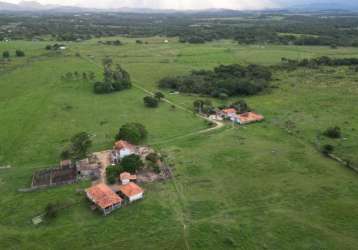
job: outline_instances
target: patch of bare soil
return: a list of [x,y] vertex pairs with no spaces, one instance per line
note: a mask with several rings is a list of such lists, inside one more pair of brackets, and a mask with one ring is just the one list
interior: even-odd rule
[[150,169],[145,169],[138,171],[137,176],[137,182],[140,183],[149,183],[157,181],[163,181],[172,177],[172,173],[169,167],[164,164],[165,163],[159,162],[161,163],[158,163],[160,167],[160,173],[157,173]]

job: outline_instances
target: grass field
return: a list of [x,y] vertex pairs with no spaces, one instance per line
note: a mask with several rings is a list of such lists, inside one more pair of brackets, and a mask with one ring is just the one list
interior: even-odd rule
[[[240,128],[228,126],[206,134],[188,135],[207,128],[205,121],[179,109],[174,110],[164,102],[155,110],[145,108],[141,100],[146,94],[137,88],[105,96],[97,96],[92,93],[92,83],[85,81],[63,81],[60,76],[70,71],[94,71],[99,79],[102,71],[99,65],[103,57],[109,56],[129,71],[135,83],[151,91],[157,90],[156,82],[164,76],[184,74],[193,69],[210,69],[219,64],[241,63],[276,64],[284,57],[295,59],[325,55],[337,57],[358,57],[358,49],[346,48],[279,46],[240,46],[230,41],[221,41],[200,45],[184,45],[173,39],[166,45],[163,38],[143,38],[149,44],[136,44],[135,39],[119,38],[126,43],[120,47],[99,45],[96,40],[68,44],[68,50],[62,54],[49,54],[44,48],[47,43],[18,41],[0,45],[0,51],[22,49],[27,53],[27,58],[13,59],[1,68],[0,75],[0,165],[12,165],[11,169],[0,169],[0,249],[247,249],[358,249],[358,185],[356,173],[321,155],[315,147],[318,132],[335,125],[341,126],[344,138],[339,140],[322,139],[321,143],[335,144],[337,156],[358,164],[358,75],[349,68],[326,68],[275,73],[273,83],[277,88],[258,96],[245,98],[252,107],[267,117],[265,122]],[[29,186],[33,170],[58,163],[59,154],[73,134],[84,130],[94,135],[93,151],[110,148],[115,133],[122,124],[132,121],[144,123],[150,134],[146,142],[166,154],[176,177],[166,182],[145,185],[145,199],[127,208],[122,209],[105,218],[89,210],[89,203],[75,190],[89,186],[87,182],[30,193],[19,193],[16,189]],[[61,211],[55,220],[36,227],[31,223],[31,219],[42,212],[47,203],[57,201],[71,206]],[[189,109],[197,97],[186,95],[171,95],[166,91],[168,99]]]

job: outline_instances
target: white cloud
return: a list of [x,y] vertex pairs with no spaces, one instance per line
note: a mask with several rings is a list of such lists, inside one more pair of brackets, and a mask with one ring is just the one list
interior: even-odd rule
[[[223,8],[243,10],[261,9],[264,8],[278,6],[274,4],[273,0],[39,0],[37,1],[43,4],[51,4],[72,5],[76,5],[84,7],[111,8],[127,7],[142,8],[167,9],[177,9],[184,10],[195,9],[218,8]],[[13,0],[4,0],[10,2],[17,2],[19,1]]]

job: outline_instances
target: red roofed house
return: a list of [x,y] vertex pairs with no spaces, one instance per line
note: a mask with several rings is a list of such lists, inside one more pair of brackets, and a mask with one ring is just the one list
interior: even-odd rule
[[122,203],[123,200],[105,184],[99,184],[97,185],[86,189],[86,193],[87,197],[101,209],[104,215],[108,215],[109,214],[116,209],[120,207],[121,207]]
[[114,146],[113,157],[116,160],[114,161],[119,161],[125,157],[136,153],[136,147],[128,142],[123,140],[120,140],[116,142]]
[[264,116],[261,115],[254,112],[246,112],[248,113],[240,114],[238,117],[239,123],[242,124],[246,124],[254,122],[258,122],[264,120]]
[[137,179],[136,175],[131,175],[131,174],[127,172],[122,172],[124,173],[121,173],[119,177],[122,184],[122,185],[126,185],[127,184],[131,181],[135,181]]
[[136,184],[132,182],[129,182],[129,183],[125,185],[121,185],[119,188],[120,193],[127,199],[130,203],[143,198],[144,190],[141,188]]

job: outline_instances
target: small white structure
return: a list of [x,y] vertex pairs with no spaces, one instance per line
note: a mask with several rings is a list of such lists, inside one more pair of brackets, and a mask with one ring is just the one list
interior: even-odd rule
[[137,179],[136,175],[131,175],[131,174],[127,172],[124,172],[120,174],[120,180],[122,184],[122,185],[126,185],[131,181],[135,181]]
[[164,40],[164,43],[168,44],[169,42],[169,40]]
[[131,203],[138,200],[143,199],[144,194],[144,190],[141,188],[136,184],[132,182],[129,182],[129,183],[125,185],[121,185],[119,188],[120,192],[126,199],[129,203]]
[[66,47],[64,46],[60,46],[59,49],[62,50],[66,50]]

